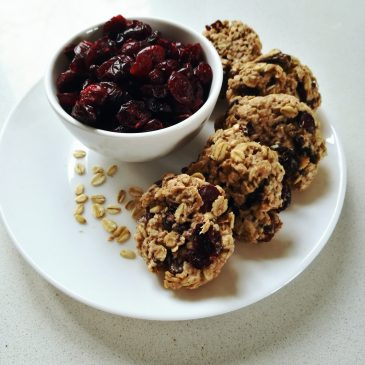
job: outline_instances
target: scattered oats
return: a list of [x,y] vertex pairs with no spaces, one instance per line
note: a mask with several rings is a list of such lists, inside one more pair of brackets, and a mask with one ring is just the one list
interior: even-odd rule
[[106,178],[105,174],[100,172],[97,172],[93,177],[91,181],[91,184],[94,186],[99,186],[105,182]]
[[84,204],[77,204],[74,212],[74,215],[79,215],[83,214],[84,210]]
[[145,211],[142,207],[143,206],[137,205],[133,211],[132,215],[133,219],[137,220],[143,216]]
[[130,187],[128,191],[131,196],[135,198],[140,198],[143,194],[143,190],[139,187],[135,186],[131,186],[133,187]]
[[98,194],[96,195],[92,195],[91,198],[92,202],[95,203],[102,204],[104,203],[106,199],[105,196],[101,195],[102,194]]
[[92,172],[95,174],[100,173],[104,174],[105,173],[103,168],[99,166],[95,165],[97,166],[93,166],[92,168]]
[[138,200],[137,199],[133,199],[133,200],[128,201],[126,205],[125,206],[126,209],[130,211],[130,210],[134,209],[134,208],[138,202]]
[[124,200],[126,196],[126,194],[125,190],[120,190],[118,194],[117,200],[119,204],[120,203],[121,204]]
[[116,165],[111,165],[107,170],[107,175],[110,176],[114,176],[118,170],[118,166]]
[[84,194],[79,194],[81,195],[76,196],[75,201],[80,204],[80,203],[84,203],[88,200],[88,196]]
[[127,228],[124,226],[118,226],[116,230],[113,232],[111,238],[112,236],[114,240],[115,237],[118,237],[122,232],[124,228]]
[[118,214],[121,212],[121,207],[117,205],[108,205],[106,209],[108,213],[113,215]]
[[129,250],[123,249],[125,250],[121,250],[120,255],[121,256],[124,258],[129,259],[135,259],[136,257],[136,255],[134,251],[130,250]]
[[114,234],[114,236],[117,242],[119,243],[123,243],[129,240],[131,236],[131,234],[127,227],[123,226],[122,227],[121,232],[117,235]]
[[117,229],[117,224],[113,221],[106,218],[103,218],[101,222],[102,222],[103,227],[107,232],[112,233]]
[[86,224],[87,222],[86,218],[83,215],[79,214],[75,214],[74,216],[77,222],[81,224]]
[[80,185],[77,185],[75,189],[75,193],[76,195],[80,195],[84,193],[84,185],[82,184],[78,184]]
[[85,166],[83,164],[77,163],[75,166],[74,170],[76,174],[77,173],[78,175],[82,175],[85,174]]
[[102,218],[105,214],[105,209],[100,204],[96,203],[92,205],[91,210],[94,217],[100,219],[98,218]]
[[82,150],[75,150],[73,154],[74,157],[78,159],[81,158],[85,157],[86,156],[86,152]]

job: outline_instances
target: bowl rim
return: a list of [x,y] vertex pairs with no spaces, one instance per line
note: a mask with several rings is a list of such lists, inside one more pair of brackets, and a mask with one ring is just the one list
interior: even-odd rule
[[[201,34],[194,30],[178,22],[156,17],[133,16],[125,19],[134,20],[139,20],[148,23],[149,21],[156,22],[160,22],[172,27],[179,28],[184,32],[190,33],[193,37],[197,38],[197,41],[205,46],[209,52],[214,64],[209,63],[213,72],[213,78],[209,94],[207,99],[201,107],[196,112],[186,119],[171,126],[154,131],[125,133],[109,131],[91,127],[80,122],[65,111],[61,106],[53,89],[53,71],[56,63],[59,57],[63,52],[65,46],[72,43],[75,39],[83,37],[86,34],[96,31],[102,27],[105,22],[97,23],[96,25],[90,26],[78,32],[61,44],[53,54],[47,66],[44,81],[45,90],[49,102],[54,110],[63,120],[80,129],[86,132],[102,136],[117,138],[143,138],[147,136],[159,136],[180,130],[192,124],[196,123],[202,119],[207,110],[213,110],[215,104],[220,93],[221,87],[223,80],[223,69],[221,65],[220,57],[212,43]],[[204,50],[205,56],[208,51]]]

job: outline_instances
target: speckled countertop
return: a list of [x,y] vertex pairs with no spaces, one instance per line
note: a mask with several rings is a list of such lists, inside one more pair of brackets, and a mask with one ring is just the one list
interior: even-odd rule
[[[365,44],[364,40],[365,6],[362,1],[279,1],[269,6],[263,1],[157,1],[82,0],[78,1],[5,0],[0,3],[0,125],[20,97],[43,75],[45,61],[57,44],[78,30],[119,13],[158,16],[189,23],[198,31],[204,24],[220,18],[239,18],[258,29],[263,42],[274,39],[278,48],[286,49],[322,71],[318,76],[320,84],[328,92],[324,97],[324,108],[328,101],[335,109],[332,114],[337,116],[333,122],[344,144],[348,166],[348,189],[342,213],[334,233],[322,252],[300,276],[280,291],[256,304],[229,314],[201,320],[177,322],[151,322],[120,317],[96,310],[73,300],[50,285],[31,268],[16,251],[2,223],[0,223],[0,364],[9,364],[271,364],[365,364],[365,239],[365,226],[363,222],[365,207],[365,163],[363,149],[365,137],[364,84]],[[0,171],[4,175],[12,171]]]

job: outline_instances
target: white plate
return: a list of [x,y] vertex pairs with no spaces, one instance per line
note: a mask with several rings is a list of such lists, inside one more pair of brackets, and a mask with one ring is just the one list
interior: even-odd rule
[[[321,164],[317,178],[308,191],[295,195],[293,205],[282,214],[283,228],[271,243],[256,245],[238,245],[235,253],[216,280],[197,290],[173,292],[163,288],[157,276],[150,274],[141,258],[127,260],[118,256],[121,248],[134,248],[133,239],[123,245],[107,242],[108,235],[90,214],[90,201],[87,205],[88,225],[82,226],[73,221],[74,187],[81,182],[85,183],[88,194],[102,191],[112,203],[120,188],[136,185],[146,188],[163,173],[169,171],[177,172],[185,165],[194,159],[207,138],[213,131],[212,123],[208,122],[201,133],[183,149],[163,159],[141,164],[118,163],[120,172],[99,188],[91,188],[89,184],[90,176],[75,176],[73,169],[75,161],[72,155],[73,150],[83,147],[62,126],[48,105],[42,87],[39,82],[24,98],[13,111],[3,129],[0,141],[0,165],[2,173],[0,196],[1,213],[6,226],[17,248],[27,261],[45,278],[55,286],[75,299],[102,310],[126,316],[147,319],[170,320],[194,319],[226,313],[252,304],[278,290],[304,270],[317,255],[328,240],[337,222],[343,203],[346,181],[345,161],[339,139],[323,111],[320,115],[328,149],[328,155]],[[115,162],[89,151],[85,162],[88,172],[95,163],[106,167]],[[124,208],[123,214],[115,217],[119,223],[124,222],[134,233],[134,223]]]

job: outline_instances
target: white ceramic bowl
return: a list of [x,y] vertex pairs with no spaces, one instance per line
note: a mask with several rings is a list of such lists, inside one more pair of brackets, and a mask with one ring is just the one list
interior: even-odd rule
[[205,122],[210,116],[216,103],[221,87],[223,76],[220,58],[214,47],[205,37],[183,25],[169,21],[155,18],[137,17],[137,19],[147,23],[154,29],[161,31],[164,37],[185,43],[201,43],[206,59],[213,71],[213,78],[208,98],[202,107],[190,117],[183,121],[170,127],[156,131],[137,133],[116,133],[90,127],[81,123],[63,110],[57,99],[55,82],[58,75],[67,68],[67,60],[63,53],[64,48],[69,44],[78,42],[85,39],[94,40],[101,36],[102,23],[92,27],[79,33],[60,46],[50,62],[45,75],[45,89],[49,102],[61,121],[70,132],[87,147],[106,156],[128,162],[139,162],[154,159],[165,155],[180,147],[193,138],[200,130]]

